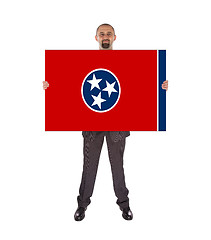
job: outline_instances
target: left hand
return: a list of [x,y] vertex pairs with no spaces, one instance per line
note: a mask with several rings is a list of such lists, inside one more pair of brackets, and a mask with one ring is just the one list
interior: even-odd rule
[[162,85],[162,89],[167,91],[168,89],[168,80],[165,80]]

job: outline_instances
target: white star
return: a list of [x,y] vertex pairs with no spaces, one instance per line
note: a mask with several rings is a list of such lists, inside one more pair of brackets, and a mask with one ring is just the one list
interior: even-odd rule
[[99,82],[103,79],[96,79],[95,74],[93,74],[93,79],[91,80],[87,80],[87,83],[88,81],[91,85],[91,90],[90,91],[95,87],[99,89],[100,89],[99,84]]
[[90,95],[93,97],[94,101],[92,104],[92,107],[94,105],[98,105],[98,106],[101,110],[101,103],[106,101],[106,100],[101,98],[101,92],[97,95],[99,96]]
[[111,84],[106,81],[106,83],[107,87],[101,90],[103,91],[107,91],[110,98],[111,93],[113,92],[117,92],[116,88],[115,90],[114,88],[115,82],[114,82]]

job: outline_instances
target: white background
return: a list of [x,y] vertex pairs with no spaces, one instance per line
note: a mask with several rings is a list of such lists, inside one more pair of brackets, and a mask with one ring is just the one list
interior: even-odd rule
[[[211,162],[210,144],[211,128],[211,105],[211,67],[210,8],[207,1],[182,0],[174,1],[140,1],[130,0],[112,1],[108,0],[102,1],[43,1],[5,1],[0,2],[0,147],[0,239],[52,239],[141,239],[146,240],[211,239]],[[105,22],[113,25],[116,31],[117,38],[113,49],[167,49],[167,78],[169,82],[169,90],[167,94],[167,132],[132,132],[127,141],[125,153],[125,172],[131,207],[135,218],[129,222],[121,218],[121,212],[115,202],[116,198],[113,191],[112,180],[106,145],[103,146],[97,178],[91,205],[87,209],[85,219],[81,222],[75,222],[73,216],[77,206],[76,199],[81,178],[83,160],[82,155],[82,132],[44,132],[44,91],[41,84],[45,77],[45,64],[44,53],[45,49],[98,49],[98,45],[94,38],[96,29],[100,24]]]

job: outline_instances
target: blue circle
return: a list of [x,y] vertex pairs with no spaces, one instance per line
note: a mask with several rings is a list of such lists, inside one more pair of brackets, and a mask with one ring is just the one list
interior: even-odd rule
[[110,71],[106,69],[96,69],[88,73],[83,82],[81,91],[83,100],[87,106],[88,107],[92,110],[96,112],[105,112],[111,110],[117,103],[119,99],[120,95],[120,85],[118,80],[116,76]]

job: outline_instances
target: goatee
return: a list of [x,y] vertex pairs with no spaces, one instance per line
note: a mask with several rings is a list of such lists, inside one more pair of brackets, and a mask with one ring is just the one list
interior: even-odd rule
[[105,49],[109,48],[110,44],[108,43],[102,43],[102,48],[106,48]]

